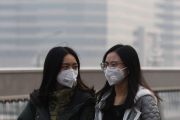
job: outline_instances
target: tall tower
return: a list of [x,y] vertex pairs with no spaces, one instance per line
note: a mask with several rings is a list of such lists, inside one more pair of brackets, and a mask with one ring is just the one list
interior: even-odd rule
[[157,13],[156,12],[156,17],[162,22],[158,22],[154,25],[161,31],[160,36],[162,43],[163,57],[165,60],[163,66],[168,66],[170,67],[175,66],[179,66],[180,64],[180,43],[180,22],[179,24],[180,16],[180,2],[176,0],[164,0],[161,2],[157,2],[156,5],[157,9],[161,10]]

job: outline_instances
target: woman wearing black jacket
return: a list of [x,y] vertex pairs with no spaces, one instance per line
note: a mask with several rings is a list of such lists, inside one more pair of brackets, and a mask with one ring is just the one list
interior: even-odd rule
[[94,118],[94,108],[95,102],[93,97],[92,97],[94,93],[94,90],[87,87],[82,81],[80,74],[80,65],[79,60],[75,51],[68,47],[56,47],[52,49],[51,49],[48,54],[45,60],[44,66],[42,83],[41,84],[40,89],[36,90],[31,94],[30,95],[30,100],[27,105],[23,112],[22,112],[18,118],[18,120],[93,120]]

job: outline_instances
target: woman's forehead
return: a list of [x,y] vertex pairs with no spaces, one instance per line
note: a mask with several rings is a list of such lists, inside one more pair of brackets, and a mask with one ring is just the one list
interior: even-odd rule
[[74,56],[70,54],[66,54],[68,55],[64,56],[63,63],[77,63],[77,62]]
[[121,62],[122,61],[118,54],[115,52],[111,52],[106,56],[106,60],[104,60],[110,62],[113,61],[117,61]]

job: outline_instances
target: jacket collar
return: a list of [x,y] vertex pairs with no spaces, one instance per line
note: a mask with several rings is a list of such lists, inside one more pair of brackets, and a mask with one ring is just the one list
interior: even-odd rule
[[68,120],[76,113],[77,113],[78,110],[85,104],[89,102],[93,102],[94,100],[91,96],[91,95],[86,92],[81,91],[78,87],[75,89],[75,94],[73,99],[70,103],[65,109],[63,113],[64,114],[60,116],[58,120]]
[[128,118],[131,112],[133,111],[134,115],[133,113],[133,117],[134,119],[132,120],[138,120],[141,114],[141,112],[137,109],[134,107],[131,109],[127,109],[124,114],[123,120],[128,120]]
[[152,96],[155,100],[157,105],[157,99],[153,93],[152,92],[141,85],[139,85],[139,89],[137,93],[136,94],[136,98],[135,96],[134,103],[135,103],[142,97],[148,95]]
[[[139,85],[138,92],[136,94],[136,98],[135,96],[134,103],[135,103],[142,97],[147,95],[151,95],[155,100],[157,105],[157,99],[153,93],[152,92],[141,85]],[[106,99],[110,94],[112,90],[112,86],[106,93],[105,92],[100,101],[96,106],[97,107],[99,107],[100,109],[101,105],[102,107]]]
[[102,95],[104,96],[102,96],[100,101],[99,102],[95,107],[99,109],[101,109],[105,106],[106,102],[107,97],[108,98],[112,91],[112,86],[107,92]]
[[[63,115],[62,114],[59,118],[59,120],[69,120],[71,116],[72,117],[85,103],[89,102],[93,102],[94,100],[89,93],[81,91],[77,86],[75,89],[75,91],[74,98],[72,100],[64,110]],[[33,100],[31,98],[31,102],[36,106],[36,108],[40,115],[41,114],[44,118],[44,120],[50,120],[50,118],[48,106],[43,106],[41,107],[34,104]]]
[[[139,84],[139,89],[137,93],[136,94],[136,98],[135,96],[134,103],[135,103],[142,97],[146,95],[151,95],[155,100],[157,104],[157,99],[152,92],[147,89],[144,87],[140,85]],[[123,120],[127,120],[128,117],[132,110],[134,110],[135,114],[134,114],[135,116],[133,120],[138,120],[138,119],[141,114],[141,112],[137,109],[134,107],[131,109],[127,109],[124,114]],[[105,93],[102,97],[100,102],[96,105],[96,109],[100,109],[102,106],[106,104],[105,101],[106,98],[110,95],[111,91],[111,89]],[[101,120],[103,118],[103,114],[100,110],[98,116],[100,119]]]

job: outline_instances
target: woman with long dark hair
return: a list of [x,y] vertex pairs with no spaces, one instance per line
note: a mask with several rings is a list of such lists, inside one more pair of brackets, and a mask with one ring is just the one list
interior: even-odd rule
[[94,112],[95,112],[94,108],[95,104],[94,97],[94,92],[95,92],[93,88],[91,89],[86,86],[83,82],[80,75],[80,63],[77,55],[74,50],[68,47],[53,47],[49,52],[45,60],[43,72],[43,76],[41,86],[40,84],[40,89],[36,90],[31,94],[30,95],[30,100],[27,105],[26,107],[19,117],[18,120],[94,120]]
[[97,98],[98,98],[96,107],[95,120],[160,120],[160,116],[159,111],[157,105],[157,101],[161,100],[151,89],[145,81],[143,77],[138,56],[135,50],[135,49],[128,45],[124,45],[118,44],[109,49],[105,54],[102,61],[101,66],[101,67],[104,71],[107,81],[105,85],[97,94]]

